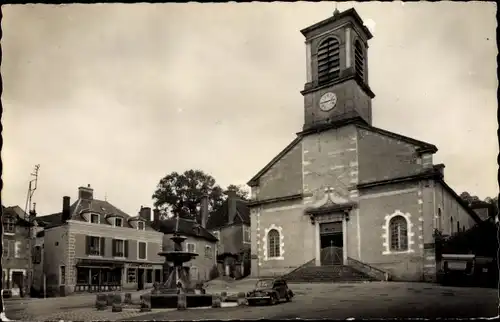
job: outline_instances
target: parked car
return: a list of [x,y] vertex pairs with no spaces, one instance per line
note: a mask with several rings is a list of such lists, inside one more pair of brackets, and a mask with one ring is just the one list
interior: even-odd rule
[[269,278],[267,279],[261,279],[257,281],[255,288],[253,291],[247,293],[246,300],[247,298],[248,305],[254,305],[264,303],[274,305],[278,303],[282,300],[286,300],[288,303],[293,298],[294,294],[289,288],[285,280],[281,278]]

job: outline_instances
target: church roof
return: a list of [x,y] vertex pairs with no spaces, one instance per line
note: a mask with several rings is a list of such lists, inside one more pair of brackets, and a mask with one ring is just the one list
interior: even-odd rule
[[320,131],[324,131],[333,128],[350,124],[354,124],[356,127],[371,131],[389,137],[411,144],[418,146],[418,149],[420,153],[426,152],[433,153],[437,152],[437,148],[435,145],[399,134],[369,125],[363,123],[356,119],[350,119],[352,120],[343,121],[339,123],[328,125],[321,129],[316,129],[309,131],[305,131],[297,133],[297,137],[279,153],[250,180],[247,184],[250,186],[254,186],[258,185],[258,181],[262,175],[263,175],[287,153],[301,141],[303,137],[313,132],[315,133]]
[[361,18],[354,8],[349,9],[334,15],[326,19],[321,21],[301,30],[301,33],[305,36],[311,31],[315,29],[319,28],[332,22],[339,19],[350,16],[361,26],[363,30],[366,34],[369,40],[373,37],[372,33],[369,30],[364,24]]

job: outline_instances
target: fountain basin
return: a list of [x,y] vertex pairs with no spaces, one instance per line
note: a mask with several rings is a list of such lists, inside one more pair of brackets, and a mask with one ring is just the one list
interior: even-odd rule
[[165,257],[166,261],[174,263],[174,266],[179,266],[186,262],[187,262],[198,256],[198,254],[189,252],[179,251],[166,251],[164,252],[159,252],[158,255],[161,256]]
[[[157,294],[146,295],[146,297],[149,297],[150,304],[152,309],[163,308],[178,308],[178,294],[169,294],[161,293]],[[212,295],[204,294],[185,294],[186,298],[186,308],[205,307],[212,307]]]

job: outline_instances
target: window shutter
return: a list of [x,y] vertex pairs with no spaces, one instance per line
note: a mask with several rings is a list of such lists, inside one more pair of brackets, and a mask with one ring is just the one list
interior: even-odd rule
[[89,255],[90,253],[90,236],[86,235],[88,236],[85,236],[86,250],[86,255]]
[[114,239],[112,239],[112,255],[113,257],[116,256],[116,240]]
[[101,256],[105,256],[105,238],[103,237],[101,237],[100,250],[100,254]]
[[124,243],[124,255],[127,259],[129,255],[128,250],[128,240],[125,240]]

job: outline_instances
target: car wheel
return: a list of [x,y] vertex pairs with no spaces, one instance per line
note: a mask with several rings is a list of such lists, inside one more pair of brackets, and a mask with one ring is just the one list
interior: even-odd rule
[[291,297],[290,294],[288,294],[285,296],[286,302],[290,302],[291,301]]

